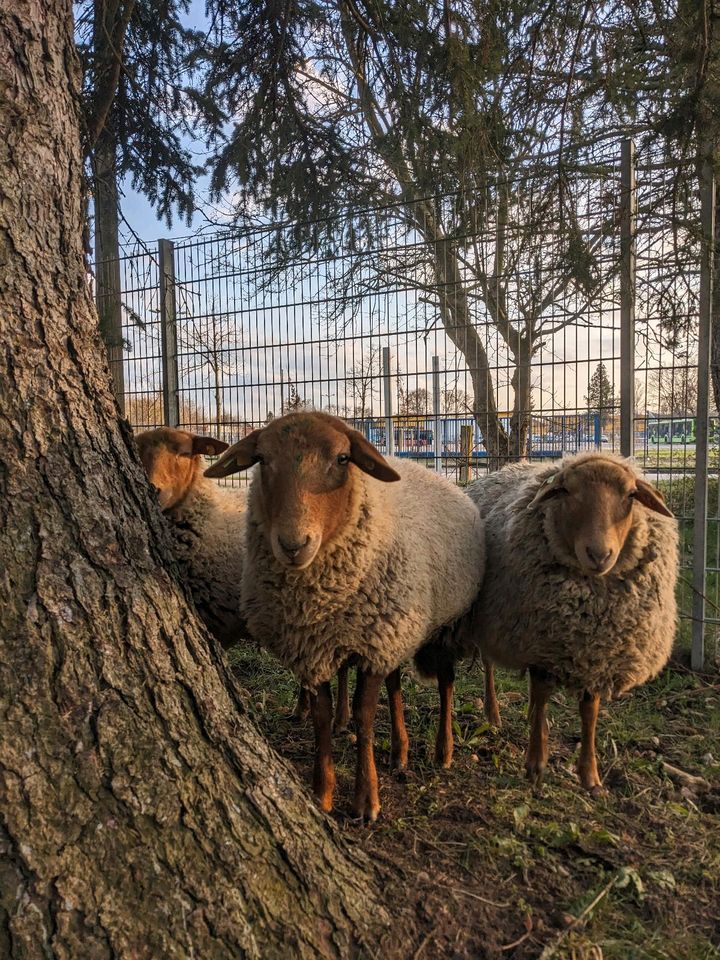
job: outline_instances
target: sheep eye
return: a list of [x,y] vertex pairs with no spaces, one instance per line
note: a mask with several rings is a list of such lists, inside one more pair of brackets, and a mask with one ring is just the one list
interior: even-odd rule
[[256,455],[253,459],[253,463],[256,464],[264,464],[264,458],[260,455]]
[[347,464],[350,460],[350,456],[347,454],[342,454],[337,457],[337,463],[341,465]]
[[633,499],[637,498],[637,492],[638,491],[634,490],[629,492],[628,497],[629,499]]

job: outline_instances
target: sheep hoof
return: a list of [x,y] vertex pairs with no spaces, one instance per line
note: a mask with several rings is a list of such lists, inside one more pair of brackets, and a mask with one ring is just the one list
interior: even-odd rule
[[586,768],[578,765],[577,772],[581,786],[595,799],[599,798],[607,794],[607,790],[603,786],[598,773],[596,765]]
[[364,812],[360,812],[355,808],[353,809],[354,817],[361,824],[370,824],[375,823],[379,815],[380,807],[376,807],[370,808]]
[[436,765],[444,770],[449,770],[452,765],[453,749],[454,745],[452,741],[443,740],[435,744],[435,761]]
[[303,710],[299,710],[295,709],[292,713],[288,714],[288,720],[295,723],[301,723],[307,721],[310,715],[309,709]]
[[528,764],[526,767],[526,776],[531,785],[535,789],[540,789],[543,783],[546,767],[543,765]]
[[407,762],[397,757],[391,756],[389,765],[389,769],[395,774],[396,779],[404,782],[407,778]]
[[585,790],[591,795],[593,799],[598,799],[608,795],[608,791],[600,782],[593,782],[591,783],[586,783],[582,784]]
[[340,735],[349,733],[349,720],[335,720],[333,723],[333,735]]
[[358,820],[365,823],[373,823],[377,820],[381,807],[378,799],[368,795],[355,796],[353,804],[353,809],[354,817]]

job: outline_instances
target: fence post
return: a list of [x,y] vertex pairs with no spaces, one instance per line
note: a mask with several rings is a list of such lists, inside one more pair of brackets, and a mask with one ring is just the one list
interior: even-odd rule
[[432,356],[432,379],[433,401],[433,438],[434,464],[436,472],[442,472],[442,444],[440,410],[441,402],[440,379],[439,356]]
[[471,476],[471,462],[473,447],[473,427],[470,425],[461,425],[461,432],[460,450],[461,454],[460,483],[464,485],[470,484]]
[[715,215],[715,179],[713,166],[714,146],[707,145],[701,175],[701,249],[698,338],[698,362],[696,428],[696,457],[694,491],[693,585],[691,667],[699,672],[704,669],[706,562],[709,429],[709,406],[714,249]]
[[163,411],[166,426],[177,427],[180,422],[178,363],[177,354],[177,326],[174,258],[174,245],[172,241],[163,239],[158,241],[161,340]]
[[384,387],[385,429],[386,440],[385,451],[387,456],[392,456],[394,453],[394,430],[392,404],[391,359],[389,347],[382,347],[382,359]]
[[636,226],[637,202],[635,164],[635,146],[632,140],[626,139],[621,142],[621,241],[620,245],[621,261],[620,277],[621,293],[620,368],[620,450],[622,455],[628,457],[634,455],[635,401],[635,297],[636,275]]

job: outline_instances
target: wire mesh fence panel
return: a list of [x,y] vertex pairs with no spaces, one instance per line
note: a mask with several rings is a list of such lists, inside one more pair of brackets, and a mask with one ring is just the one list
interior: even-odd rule
[[[173,252],[180,426],[233,442],[277,415],[313,407],[347,418],[384,452],[420,461],[462,483],[515,459],[545,460],[584,450],[620,450],[621,315],[621,173],[619,148],[584,156],[560,172],[530,168],[512,179],[496,179],[481,190],[350,211],[330,221],[271,223],[175,241]],[[681,519],[684,578],[692,565],[693,486],[696,424],[698,271],[697,204],[691,195],[678,215],[677,181],[655,157],[638,160],[635,308],[634,453],[651,479],[657,482]],[[157,261],[153,252],[134,250],[121,260],[126,339],[126,410],[138,429],[162,423],[162,370]],[[719,599],[718,430],[713,425],[708,564],[708,609],[712,628]],[[682,583],[683,616],[690,617],[691,587]]]
[[[684,198],[678,196],[678,182],[694,182],[694,170],[669,169],[660,158],[648,157],[638,178],[638,207],[639,211],[636,295],[637,304],[635,405],[636,411],[635,455],[647,475],[662,491],[680,523],[681,577],[679,588],[682,642],[689,645],[692,630],[696,461],[698,378],[709,374],[698,370],[698,323],[700,271],[699,199],[696,190]],[[706,573],[709,656],[717,657],[718,557],[718,525],[717,418],[712,416],[710,433],[712,473],[709,484],[710,517]]]
[[162,371],[162,353],[161,348],[159,279],[157,258],[150,252],[141,248],[126,251],[120,260],[122,327],[125,350],[125,414],[136,429],[147,429],[163,422]]

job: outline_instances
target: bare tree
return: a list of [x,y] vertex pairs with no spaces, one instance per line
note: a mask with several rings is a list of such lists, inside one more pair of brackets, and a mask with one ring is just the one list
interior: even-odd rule
[[648,376],[648,385],[647,389],[648,405],[659,413],[679,417],[694,417],[696,413],[698,380],[697,368],[693,366],[684,365],[671,368],[664,368],[652,371]]
[[184,319],[179,329],[178,344],[184,355],[181,359],[183,374],[189,378],[195,378],[212,389],[214,401],[214,415],[213,422],[219,436],[226,420],[224,394],[228,382],[242,371],[242,330],[236,326],[234,317],[220,313],[211,304],[209,313],[198,317],[190,316]]
[[427,415],[430,411],[430,400],[428,391],[424,388],[417,388],[411,391],[404,392],[399,404],[398,410],[400,414],[420,416]]
[[472,416],[473,408],[472,397],[456,385],[452,387],[447,387],[441,391],[441,412],[448,413],[461,417]]
[[[296,269],[310,253],[339,254],[328,281],[329,326],[356,320],[363,298],[394,290],[418,293],[409,310],[395,312],[411,331],[414,305],[427,333],[436,325],[465,361],[472,386],[474,415],[493,464],[525,453],[530,414],[531,364],[538,352],[564,328],[587,319],[589,307],[603,296],[607,274],[603,244],[618,219],[618,191],[605,187],[594,157],[592,178],[578,171],[584,163],[548,156],[562,134],[565,86],[545,81],[552,91],[545,99],[528,95],[528,79],[518,81],[517,66],[536,53],[530,37],[543,36],[542,50],[574,75],[575,63],[539,9],[455,7],[433,2],[418,7],[411,27],[405,4],[391,3],[386,10],[340,0],[309,7],[295,6],[283,13],[283,29],[278,31],[273,7],[220,4],[239,38],[251,30],[263,48],[263,57],[230,40],[217,48],[208,72],[208,92],[241,119],[216,153],[214,185],[219,192],[228,187],[284,210],[296,223],[268,238],[268,251],[279,271]],[[509,378],[511,416],[501,418],[501,381]],[[498,41],[493,55],[477,70],[478,50]],[[536,179],[528,175],[526,161],[537,147]],[[266,131],[267,150],[256,149],[257,130]],[[539,129],[554,131],[542,144],[532,136]],[[350,218],[345,213],[349,204],[362,211]],[[372,257],[357,256],[364,247],[372,250]],[[555,8],[547,14],[557,26]]]
[[374,398],[379,395],[381,368],[381,349],[377,347],[370,347],[363,353],[362,357],[347,370],[346,380],[352,400],[353,417],[364,419],[372,414],[374,403]]
[[[164,422],[163,394],[159,391],[148,392],[128,393],[125,398],[124,414],[135,429],[147,429],[162,426]],[[180,401],[180,425],[192,425],[200,429],[212,429],[213,425],[209,422],[207,412],[190,401],[183,396]]]

